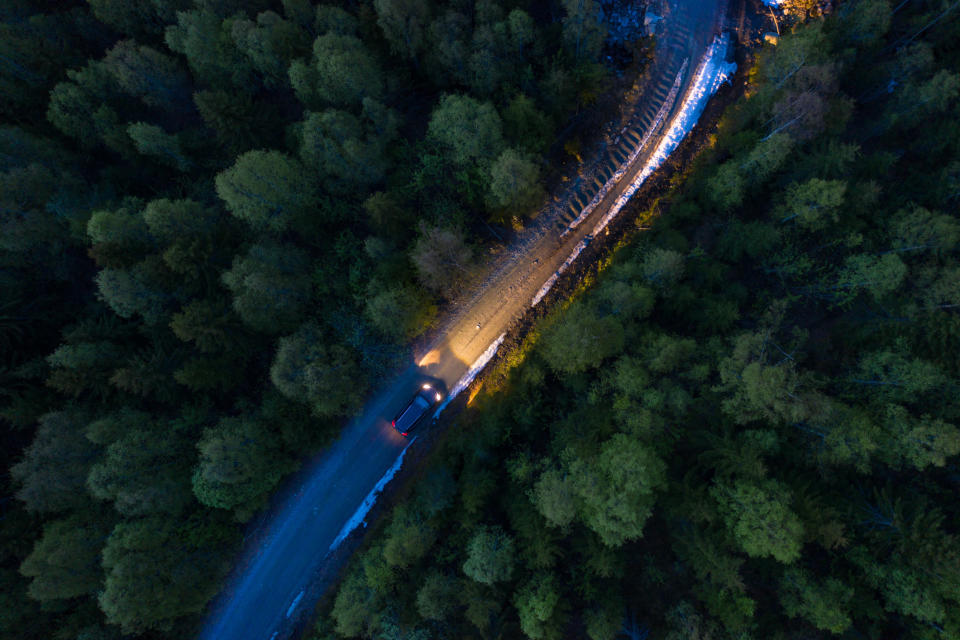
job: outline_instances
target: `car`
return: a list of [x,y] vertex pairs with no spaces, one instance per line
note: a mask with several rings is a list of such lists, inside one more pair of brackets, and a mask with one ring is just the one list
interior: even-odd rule
[[413,398],[392,422],[392,426],[403,436],[407,436],[430,410],[434,406],[444,397],[428,383],[424,383]]

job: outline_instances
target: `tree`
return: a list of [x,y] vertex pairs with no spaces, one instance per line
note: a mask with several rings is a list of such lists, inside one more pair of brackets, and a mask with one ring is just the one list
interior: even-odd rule
[[902,351],[902,344],[889,349],[864,353],[851,381],[869,391],[871,399],[905,402],[915,402],[926,394],[940,388],[946,383],[946,379],[936,366],[919,358],[912,358]]
[[31,163],[25,166],[11,168],[7,171],[0,171],[0,250],[20,253],[24,261],[44,255],[44,249],[55,252],[62,245],[66,235],[65,224],[46,210],[47,204],[57,196],[58,182],[63,186],[65,176],[56,174],[40,164]]
[[425,619],[430,620],[442,621],[448,618],[455,608],[456,602],[455,598],[457,589],[456,579],[445,575],[433,568],[426,576],[420,588],[417,592],[416,601],[417,612]]
[[711,493],[720,505],[724,520],[734,538],[744,551],[752,557],[772,557],[785,564],[794,563],[800,556],[804,531],[803,524],[790,508],[790,493],[783,484],[775,480],[766,480],[758,482],[737,481],[731,486],[719,483],[711,489]]
[[197,445],[201,458],[192,478],[194,494],[201,503],[220,509],[234,510],[238,519],[244,521],[263,505],[270,492],[284,475],[292,469],[291,461],[280,454],[280,442],[255,416],[223,417],[215,427],[205,430],[203,436]]
[[555,578],[552,574],[537,574],[528,581],[515,595],[514,602],[517,609],[521,628],[529,638],[537,639],[562,637],[563,618],[557,615],[561,597]]
[[188,113],[192,107],[190,84],[188,76],[175,59],[151,47],[139,44],[132,40],[122,40],[107,52],[103,60],[99,63],[121,92],[132,97],[139,99],[145,106],[176,114]]
[[[359,23],[353,15],[339,7],[331,5],[319,5],[314,8],[305,1],[304,19],[310,16],[313,29],[320,34],[333,33],[340,35],[356,35]],[[289,7],[286,7],[285,13],[290,14]],[[312,16],[308,15],[312,12]]]
[[462,82],[467,76],[467,62],[469,54],[468,50],[471,33],[471,23],[469,17],[455,9],[447,9],[433,19],[427,31],[425,53],[427,57],[426,66],[432,80],[440,86],[449,86]]
[[837,274],[835,284],[825,288],[838,305],[850,302],[862,291],[868,293],[875,299],[879,300],[898,289],[906,277],[908,268],[897,254],[888,253],[883,255],[856,254],[847,258]]
[[348,194],[354,191],[363,189],[382,180],[388,165],[384,153],[384,144],[390,140],[366,134],[358,118],[347,112],[330,109],[320,113],[309,113],[302,124],[300,153],[307,165],[318,170],[322,178],[324,187],[334,193]]
[[463,282],[471,272],[473,259],[473,251],[466,243],[462,232],[457,229],[448,229],[435,227],[422,229],[422,234],[413,247],[411,254],[412,260],[417,270],[420,282],[427,288],[436,292],[453,291],[458,284]]
[[927,252],[942,254],[955,248],[960,241],[960,223],[954,217],[913,205],[908,209],[898,211],[893,218],[893,247],[896,252],[914,256],[919,252]]
[[141,200],[127,197],[117,208],[97,210],[92,213],[87,223],[87,235],[93,244],[92,250],[102,266],[115,267],[124,267],[132,265],[143,258],[144,253],[155,248],[155,239],[151,236],[149,228],[140,214],[143,204]]
[[436,531],[427,520],[426,516],[415,507],[410,505],[403,505],[395,510],[390,521],[384,533],[385,537],[383,557],[391,565],[403,568],[408,567],[420,561],[430,550],[436,539]]
[[151,256],[127,269],[103,268],[95,277],[99,297],[121,318],[131,318],[138,314],[146,324],[155,325],[167,319],[168,306],[175,299],[174,295],[163,288],[166,272],[161,257]]
[[438,310],[424,294],[422,290],[410,285],[385,286],[371,281],[364,311],[367,318],[375,328],[385,335],[397,341],[413,338],[427,330],[434,320]]
[[122,0],[89,0],[89,5],[94,16],[100,21],[121,33],[132,36],[151,36],[157,33],[174,18],[174,11],[179,7],[177,2],[157,2],[153,1],[131,4]]
[[585,612],[586,633],[590,640],[615,640],[620,634],[624,626],[623,615],[624,608],[622,599],[609,594],[596,606]]
[[887,406],[882,422],[892,440],[891,444],[883,451],[882,456],[890,461],[893,466],[898,466],[901,460],[921,471],[929,466],[943,467],[947,459],[960,453],[960,429],[944,420],[925,415],[918,419],[912,416],[905,407],[891,404]]
[[288,68],[292,59],[305,54],[309,46],[308,32],[294,22],[285,19],[271,10],[258,14],[255,24],[252,20],[239,19],[232,22],[231,35],[239,51],[245,54],[253,68],[257,70],[263,79],[264,85],[273,90],[289,86]]
[[490,170],[490,201],[494,208],[502,208],[517,214],[527,214],[542,202],[545,193],[539,181],[539,169],[531,157],[522,154],[512,149],[506,149],[494,162]]
[[42,415],[34,440],[26,449],[22,460],[11,467],[10,473],[20,486],[16,494],[18,499],[24,502],[28,510],[38,512],[58,512],[85,506],[88,501],[85,490],[85,482],[89,469],[98,448],[84,437],[83,415],[74,412],[61,411]]
[[681,254],[672,250],[656,248],[649,251],[645,254],[641,269],[643,278],[659,289],[668,290],[674,286],[683,276],[685,268],[685,257]]
[[554,126],[548,117],[538,109],[534,101],[529,97],[523,94],[518,94],[512,99],[502,114],[504,136],[511,144],[531,153],[541,153],[545,151],[553,139]]
[[513,574],[515,563],[514,539],[499,527],[484,526],[478,529],[469,540],[467,547],[467,558],[463,565],[463,570],[466,575],[474,580],[483,584],[489,585],[510,580]]
[[813,178],[803,183],[795,183],[788,188],[785,202],[782,209],[776,210],[775,215],[783,222],[796,220],[796,224],[810,231],[818,231],[837,221],[837,211],[843,205],[846,183],[838,180],[822,180],[818,178]]
[[256,231],[283,232],[301,216],[308,215],[316,204],[316,182],[314,177],[298,160],[278,151],[257,151],[246,152],[238,158],[233,166],[217,175],[215,181],[217,193],[233,215],[246,222]]
[[552,526],[561,527],[566,527],[573,521],[577,514],[573,490],[569,476],[559,469],[548,469],[542,473],[533,488],[532,500],[540,512]]
[[[158,513],[178,514],[192,499],[188,478],[190,456],[183,437],[179,434],[162,433],[148,422],[142,422],[110,443],[102,459],[91,467],[87,481],[90,492],[95,498],[112,501],[117,511],[125,516],[134,517]],[[146,424],[155,428],[143,428]]]
[[424,43],[424,35],[430,16],[429,4],[425,0],[375,0],[374,5],[377,15],[377,21],[385,36],[390,43],[392,50],[404,57],[410,59],[416,64]]
[[152,630],[169,631],[176,620],[201,612],[220,587],[220,580],[228,565],[224,547],[233,537],[225,534],[225,522],[214,517],[196,514],[182,519],[173,519],[168,516],[154,516],[119,523],[112,531],[103,550],[103,567],[107,575],[97,600],[109,624],[119,625],[124,634],[137,634]]
[[604,25],[602,11],[599,3],[594,0],[562,0],[566,15],[563,20],[563,36],[566,47],[576,62],[586,61],[591,62],[598,59],[601,47],[606,36],[606,29]]
[[853,46],[862,47],[869,47],[874,45],[886,34],[890,27],[892,14],[890,3],[885,0],[860,0],[852,4],[842,13],[843,31],[842,39]]
[[542,344],[542,353],[548,364],[558,372],[570,374],[584,371],[597,367],[605,359],[622,350],[624,343],[624,333],[623,326],[617,318],[611,315],[601,316],[589,303],[579,300],[571,304],[562,315],[557,315],[543,333]]
[[269,110],[261,103],[255,103],[251,97],[240,93],[229,92],[222,90],[201,90],[193,94],[194,102],[205,124],[216,136],[216,140],[227,157],[233,158],[256,147],[269,146],[266,131],[269,127]]
[[231,308],[229,300],[223,297],[212,299],[199,299],[191,301],[171,317],[170,327],[174,334],[183,341],[193,343],[198,350],[204,353],[220,353],[229,351],[231,347],[239,346],[243,330]]
[[293,335],[280,339],[276,356],[270,370],[271,380],[278,390],[290,399],[309,404],[317,415],[325,416],[342,415],[358,403],[365,389],[360,375],[351,353],[339,345],[327,345],[320,326],[313,323],[303,324]]
[[309,258],[305,252],[292,246],[273,243],[252,245],[245,255],[236,257],[230,270],[222,274],[222,280],[234,295],[233,307],[245,324],[258,331],[271,334],[289,331],[297,326],[306,314],[311,301],[312,284],[308,271]]
[[726,392],[726,398],[722,402],[723,409],[738,423],[743,424],[760,419],[768,420],[776,424],[803,421],[809,414],[804,386],[805,378],[799,371],[788,344],[781,344],[768,328],[755,333],[743,334],[734,339],[731,355],[720,362],[721,389]]
[[153,157],[160,163],[184,172],[191,168],[192,163],[183,150],[178,136],[174,134],[169,134],[158,126],[142,122],[127,125],[127,133],[138,151],[144,155]]
[[337,592],[330,615],[334,620],[337,633],[343,636],[371,635],[372,631],[377,628],[383,601],[368,585],[362,570],[354,570],[344,579]]
[[20,566],[20,572],[31,580],[28,590],[29,596],[44,603],[53,600],[65,600],[95,593],[100,587],[103,577],[100,561],[102,541],[108,530],[106,525],[96,521],[96,509],[90,512],[48,522],[44,527],[43,534]]
[[817,628],[838,635],[843,634],[852,624],[848,609],[854,594],[854,589],[835,578],[828,578],[821,582],[817,582],[804,572],[796,569],[789,569],[782,577],[780,587],[780,599],[786,613],[791,617],[803,616]]
[[318,37],[313,43],[313,58],[308,62],[296,60],[290,65],[289,74],[290,81],[298,98],[307,108],[318,110],[328,106],[349,107],[359,106],[365,98],[380,99],[383,93],[384,83],[381,68],[360,39],[354,36],[328,33]]
[[599,454],[594,460],[575,459],[570,466],[570,485],[578,500],[578,511],[585,524],[597,533],[606,546],[615,547],[642,536],[645,523],[652,513],[656,492],[666,484],[666,464],[648,447],[626,434],[616,434],[601,446]]
[[232,28],[236,18],[225,19],[209,9],[176,11],[176,23],[166,27],[164,40],[167,46],[173,51],[183,54],[195,79],[201,84],[216,88],[229,88],[236,99],[242,99],[256,78],[249,60],[238,47],[232,35]]
[[433,110],[428,126],[428,136],[435,140],[446,149],[452,162],[459,165],[465,165],[493,160],[503,149],[501,120],[493,106],[487,102],[481,103],[467,96],[457,95],[445,95]]
[[743,173],[732,159],[720,165],[708,182],[708,190],[711,201],[722,211],[729,211],[741,205],[743,201],[745,189],[745,182]]

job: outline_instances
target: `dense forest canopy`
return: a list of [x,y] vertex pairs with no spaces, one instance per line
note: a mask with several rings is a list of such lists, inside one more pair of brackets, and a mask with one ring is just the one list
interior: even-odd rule
[[0,430],[3,436],[3,503],[0,527],[0,637],[91,640],[133,635],[154,638],[189,638],[234,558],[243,529],[285,475],[334,436],[373,382],[397,364],[407,342],[430,327],[444,301],[469,276],[482,246],[540,206],[546,153],[573,116],[600,93],[611,71],[599,64],[605,32],[600,5],[593,0],[477,1],[387,0],[317,3],[310,0],[6,0],[0,4]]
[[960,269],[956,260],[960,233],[960,30],[956,3],[854,0],[840,4],[828,18],[799,26],[760,54],[748,74],[747,95],[727,110],[703,151],[668,193],[636,218],[653,227],[614,252],[588,288],[535,325],[522,344],[490,373],[487,387],[447,431],[431,462],[353,560],[337,591],[321,604],[313,638],[467,638],[716,639],[903,638],[937,640],[960,639],[960,403]]
[[[234,559],[244,528],[285,475],[331,439],[376,379],[431,322],[478,262],[482,246],[543,202],[547,157],[570,121],[605,88],[603,10],[595,0],[381,0],[318,4],[309,0],[6,0],[0,7],[0,421],[5,474],[0,524],[0,637],[69,640],[190,637]],[[463,413],[414,488],[355,559],[318,617],[317,638],[805,638],[825,636],[960,639],[960,544],[958,527],[960,236],[960,8],[949,0],[852,0],[784,37],[757,58],[745,98],[729,110],[696,163],[654,207],[654,227],[614,254],[591,287],[533,329],[521,351],[492,374],[492,388]],[[806,13],[814,4],[791,1],[791,16]]]

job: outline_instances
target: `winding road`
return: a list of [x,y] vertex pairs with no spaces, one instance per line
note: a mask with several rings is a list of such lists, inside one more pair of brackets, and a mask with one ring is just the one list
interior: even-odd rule
[[727,0],[668,0],[663,5],[653,66],[644,81],[634,117],[589,174],[578,178],[497,261],[473,296],[448,317],[429,351],[411,358],[411,365],[396,378],[387,381],[330,448],[310,461],[296,476],[300,483],[273,511],[272,516],[244,553],[246,560],[216,600],[200,636],[201,640],[285,640],[312,608],[316,595],[309,588],[317,573],[332,562],[331,551],[363,514],[363,506],[399,465],[407,446],[418,445],[396,433],[389,422],[427,379],[449,390],[458,389],[473,374],[472,366],[483,362],[500,336],[528,311],[557,273],[597,231],[597,223],[604,219],[652,157],[693,81],[695,69],[721,28]]

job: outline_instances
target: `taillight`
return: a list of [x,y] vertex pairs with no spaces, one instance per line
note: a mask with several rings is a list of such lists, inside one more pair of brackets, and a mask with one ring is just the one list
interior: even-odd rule
[[394,428],[396,426],[396,422],[394,419],[391,423],[391,424]]
[[404,436],[408,436],[408,433],[406,432],[401,432],[401,435]]

